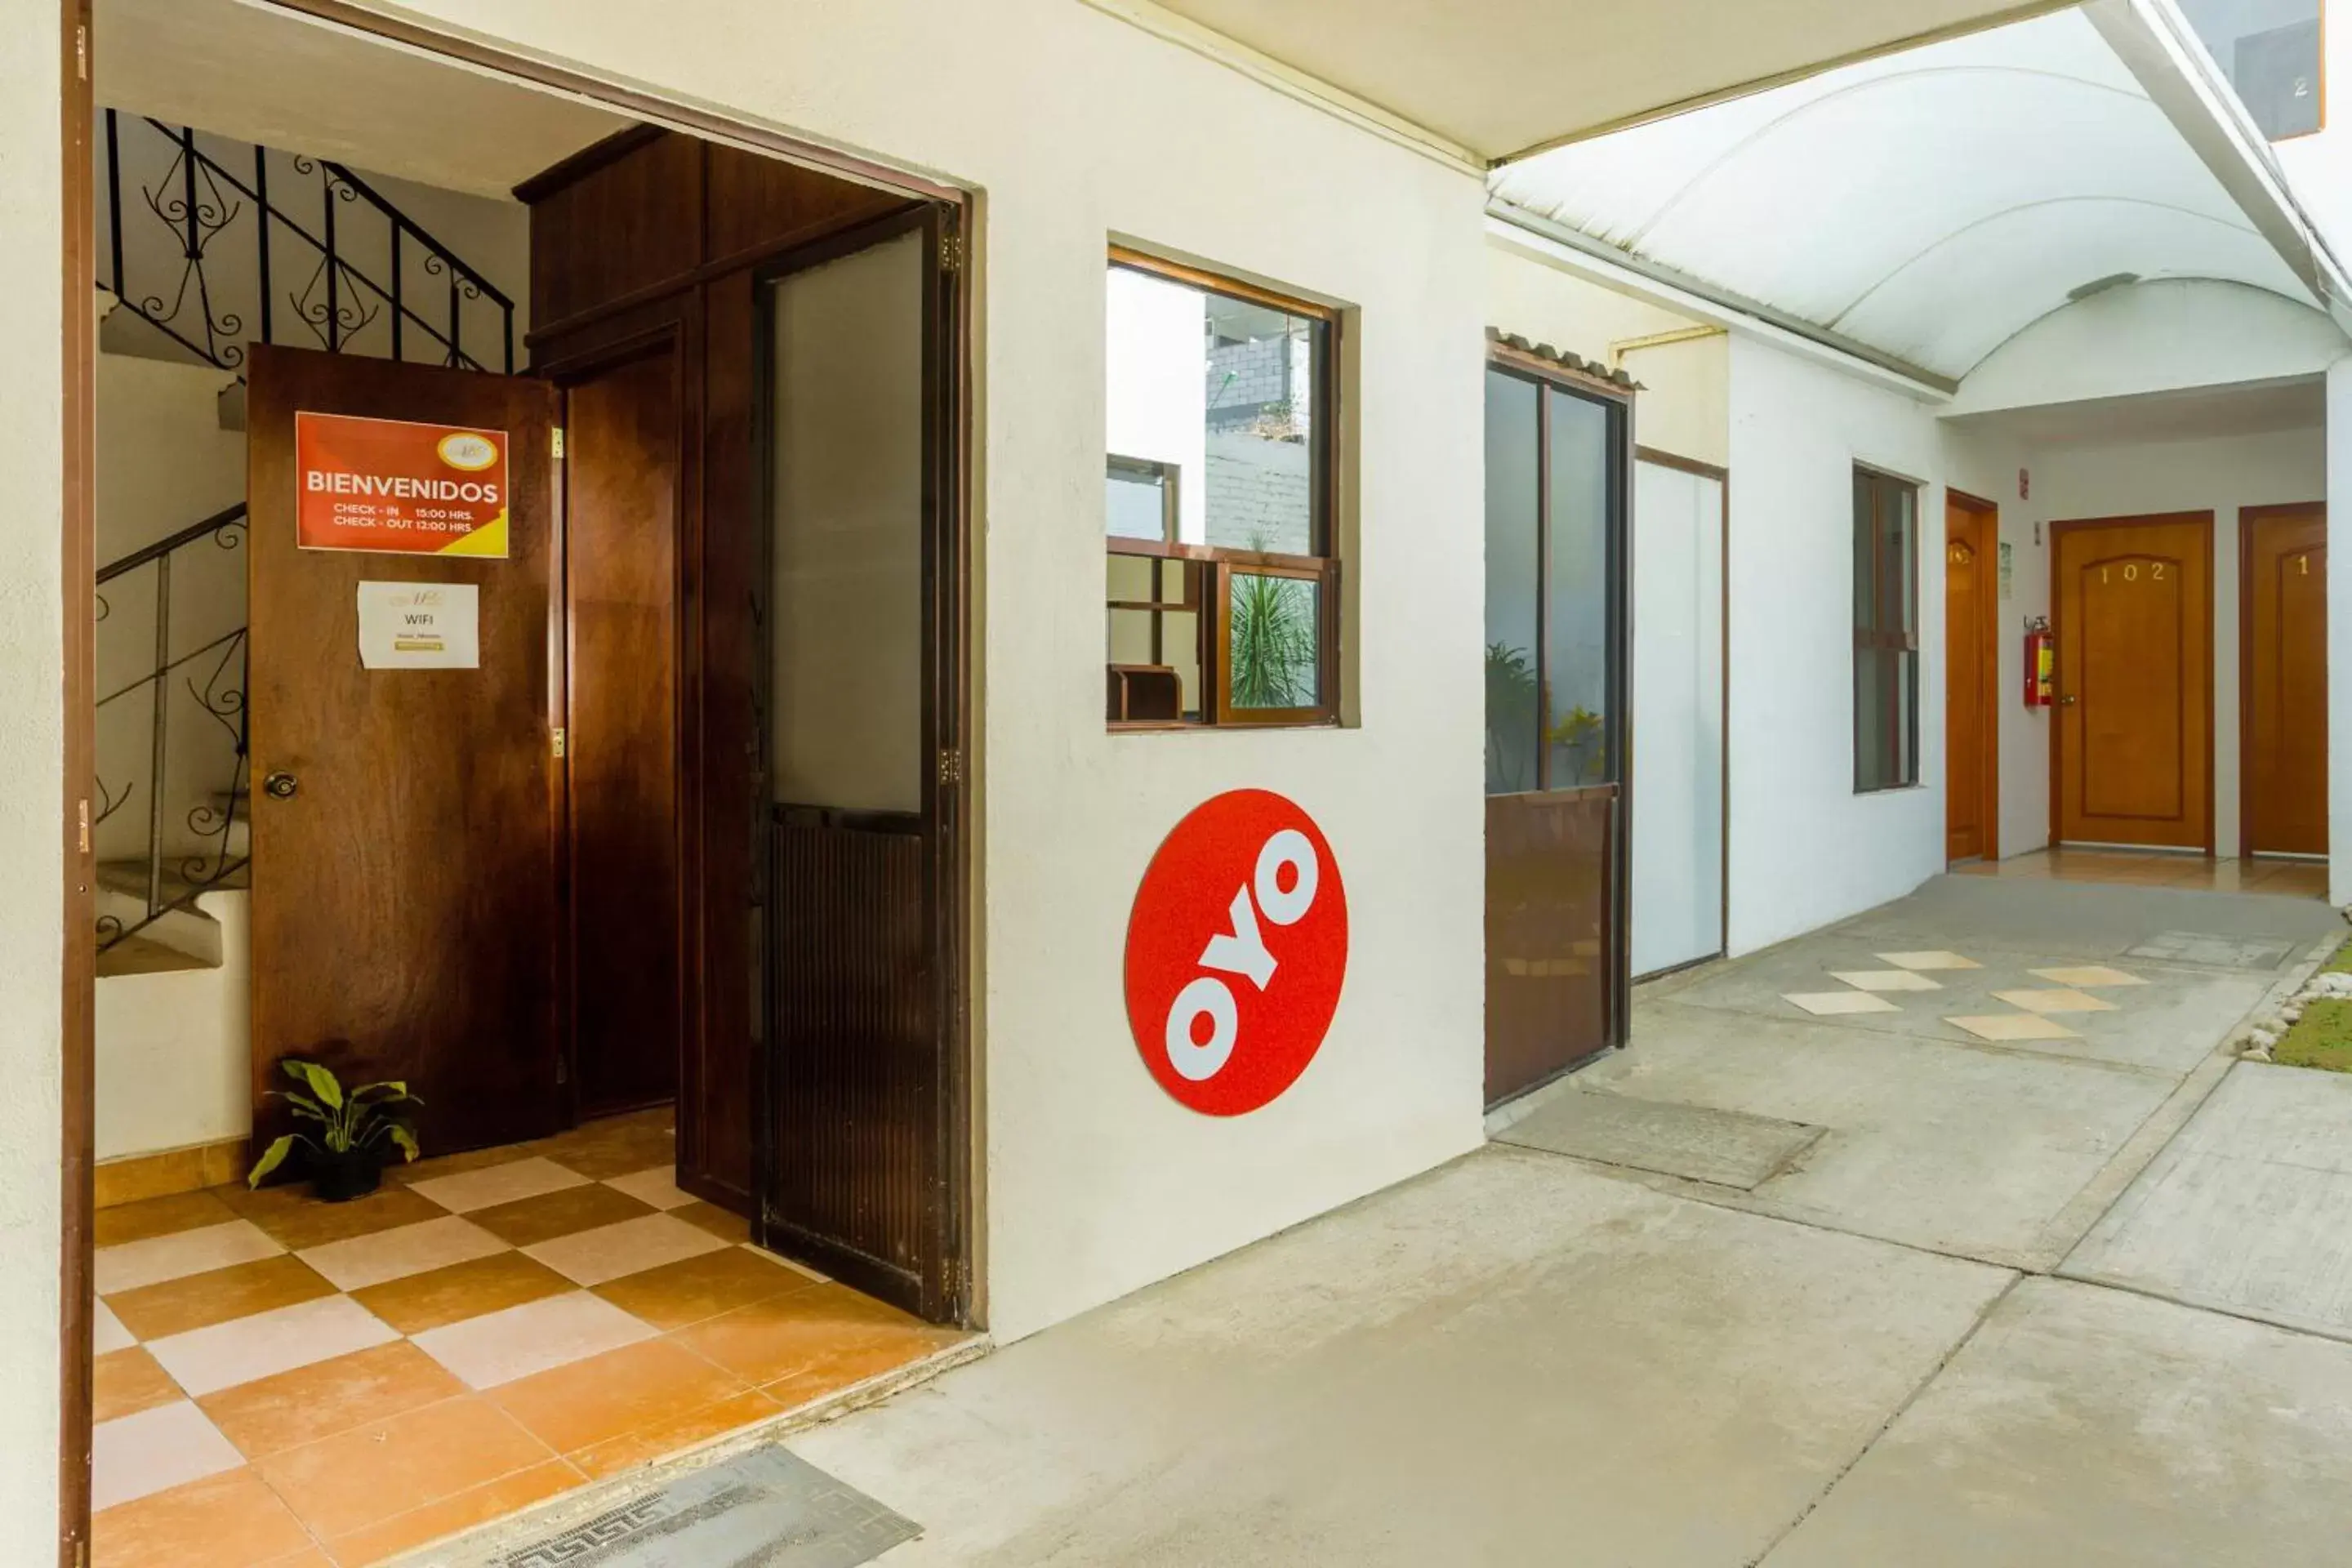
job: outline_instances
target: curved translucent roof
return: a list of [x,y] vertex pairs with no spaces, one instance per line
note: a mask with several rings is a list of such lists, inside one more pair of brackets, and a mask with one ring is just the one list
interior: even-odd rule
[[1495,174],[1494,194],[1514,205],[1696,282],[1760,303],[1937,375],[1958,380],[2003,342],[2090,285],[2130,279],[2220,279],[2269,290],[2305,304],[2318,303],[2083,15],[2069,11],[1880,59],[1535,157]]

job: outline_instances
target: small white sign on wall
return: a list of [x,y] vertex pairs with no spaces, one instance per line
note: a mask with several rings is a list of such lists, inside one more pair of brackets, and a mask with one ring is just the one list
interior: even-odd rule
[[363,668],[478,668],[478,585],[449,583],[399,583],[362,581],[357,585],[359,649]]

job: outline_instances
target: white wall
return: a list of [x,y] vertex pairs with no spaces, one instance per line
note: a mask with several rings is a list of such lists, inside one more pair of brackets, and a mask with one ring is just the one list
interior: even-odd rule
[[220,923],[220,966],[105,978],[97,985],[96,1158],[108,1160],[241,1138],[249,1132],[251,1098],[249,895],[240,890],[203,894],[198,907]]
[[[1610,290],[1553,265],[1539,253],[1517,247],[1505,238],[1490,238],[1486,256],[1485,293],[1487,325],[1606,365],[1618,344],[1691,330],[1703,324],[1649,302]],[[1636,438],[1641,445],[1718,467],[1728,466],[1729,352],[1727,336],[1717,332],[1692,341],[1625,352],[1623,366],[1644,388],[1635,403]]]
[[[1481,184],[1069,0],[1003,0],[983,6],[904,0],[778,9],[761,0],[675,0],[656,17],[628,0],[422,0],[399,9],[596,72],[624,77],[971,184],[984,194],[972,275],[980,321],[980,826],[986,864],[978,931],[986,956],[974,1017],[984,1048],[985,1277],[992,1328],[1013,1338],[1465,1152],[1482,1137],[1481,571],[1461,531],[1480,513]],[[1349,504],[1340,532],[1349,570],[1352,729],[1276,733],[1107,735],[1102,716],[1105,248],[1118,239],[1348,306]],[[1180,1108],[1150,1078],[1129,1033],[1120,987],[1124,924],[1138,879],[1164,833],[1204,797],[1246,784],[1286,792],[1317,817],[1335,847],[1351,903],[1351,976],[1323,1052],[1288,1095],[1251,1117],[1213,1121]]]
[[[2042,519],[2053,521],[2209,510],[2214,512],[2213,619],[2214,815],[2217,855],[2235,856],[2240,844],[2240,652],[2238,513],[2240,507],[2320,500],[2326,495],[2326,432],[2316,428],[2195,441],[2044,449],[2032,457],[2034,502]],[[2045,750],[2039,774],[2046,842],[2048,772]],[[2046,562],[2040,577],[2045,608],[2048,592]]]
[[1941,438],[1932,411],[1908,397],[1736,332],[1730,342],[1730,809],[1729,951],[1738,954],[1790,937],[1905,894],[1944,867],[1942,550],[1919,551],[1919,780],[1917,786],[1858,795],[1853,789],[1852,657],[1853,468],[1860,463],[1920,481],[1921,539],[1938,539],[1943,510]]
[[63,837],[63,709],[59,358],[64,310],[58,262],[61,237],[60,46],[54,6],[22,16],[0,46],[0,231],[9,241],[0,256],[0,340],[20,347],[18,369],[0,381],[0,475],[9,504],[0,513],[0,855],[12,893],[0,902],[0,1563],[55,1561],[59,1395],[60,1115]]

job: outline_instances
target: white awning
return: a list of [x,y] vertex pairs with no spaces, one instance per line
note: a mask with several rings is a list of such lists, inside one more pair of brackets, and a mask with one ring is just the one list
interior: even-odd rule
[[[1927,373],[1955,382],[2017,331],[2085,293],[2135,279],[2204,279],[2242,283],[2318,307],[2307,233],[2273,211],[2248,212],[2260,154],[2233,191],[2215,172],[2215,135],[2198,145],[2162,104],[2090,17],[2070,10],[1834,70],[1795,84],[1551,152],[1498,172],[1492,183],[1498,200],[1589,250]],[[2277,243],[2303,233],[2305,250]]]

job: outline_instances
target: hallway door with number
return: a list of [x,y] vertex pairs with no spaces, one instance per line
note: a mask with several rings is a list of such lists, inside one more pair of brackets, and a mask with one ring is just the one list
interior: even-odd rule
[[1954,495],[1948,497],[1946,554],[1946,671],[1947,859],[1952,861],[1997,857],[1997,706],[1992,699],[1999,681],[1994,605],[1997,594],[1998,514],[1990,506]]
[[2200,512],[2053,523],[2053,630],[2056,640],[2053,819],[2060,842],[2211,849],[2212,699],[2210,574],[2212,515]]
[[2244,853],[2323,855],[2327,852],[2326,521],[2324,503],[2305,505],[2246,510],[2242,515],[2243,723],[2242,771]]

